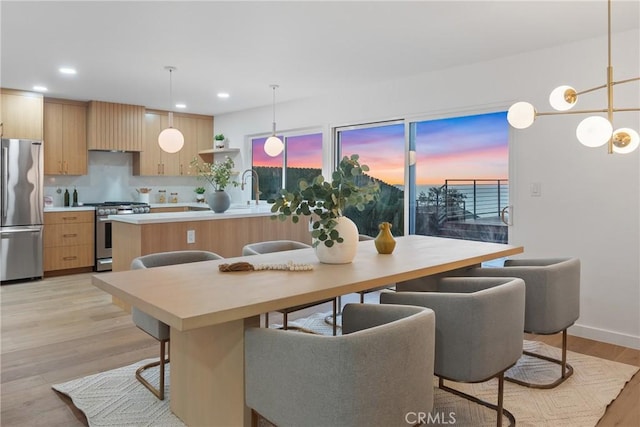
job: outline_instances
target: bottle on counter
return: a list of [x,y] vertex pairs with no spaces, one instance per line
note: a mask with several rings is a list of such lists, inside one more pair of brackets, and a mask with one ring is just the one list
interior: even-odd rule
[[169,202],[172,203],[178,203],[178,193],[176,192],[171,192],[170,195]]
[[74,186],[73,197],[73,205],[71,206],[77,207],[78,205],[78,193],[76,188]]
[[166,203],[166,190],[159,190],[158,193],[158,203]]
[[68,189],[65,189],[64,198],[64,207],[69,207],[70,205],[70,195]]

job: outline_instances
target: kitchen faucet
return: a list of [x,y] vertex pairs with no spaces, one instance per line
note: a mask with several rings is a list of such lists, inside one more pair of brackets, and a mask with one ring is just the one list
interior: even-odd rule
[[[243,172],[241,179],[241,190],[244,190],[245,184],[245,177],[248,172],[255,183],[255,204],[258,205],[259,203],[259,197],[260,193],[259,188],[259,179],[257,171],[254,169],[248,169]],[[247,203],[248,204],[250,203],[250,199]]]

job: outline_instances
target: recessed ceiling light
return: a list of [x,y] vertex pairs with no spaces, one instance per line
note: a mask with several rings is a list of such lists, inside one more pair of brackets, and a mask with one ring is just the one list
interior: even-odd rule
[[68,67],[61,67],[60,69],[59,67],[59,72],[63,74],[73,75],[77,74],[76,70],[72,68]]
[[229,93],[221,92],[217,94],[217,97],[221,98],[225,98],[225,99],[230,97]]
[[178,108],[182,109],[186,108],[186,104],[180,103],[175,104],[175,107]]
[[41,92],[44,92],[48,91],[47,87],[36,85],[37,86],[33,86],[33,90]]

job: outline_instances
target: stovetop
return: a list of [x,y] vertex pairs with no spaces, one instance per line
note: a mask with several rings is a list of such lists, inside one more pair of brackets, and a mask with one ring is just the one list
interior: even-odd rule
[[83,205],[96,207],[96,215],[99,216],[117,215],[128,214],[141,214],[150,212],[150,207],[148,203],[127,201],[123,202],[113,201],[105,201],[107,202],[90,203],[86,203]]

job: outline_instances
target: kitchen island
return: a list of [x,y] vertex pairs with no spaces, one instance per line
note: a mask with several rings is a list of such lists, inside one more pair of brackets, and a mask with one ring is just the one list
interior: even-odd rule
[[241,256],[243,246],[249,243],[271,240],[288,239],[311,244],[311,239],[306,220],[294,225],[290,220],[285,221],[271,220],[270,205],[250,205],[230,209],[223,213],[215,213],[211,211],[194,211],[124,215],[111,215],[112,225],[112,241],[113,271],[129,270],[131,262],[136,257],[152,253],[179,250],[205,250],[214,252],[226,258]]

